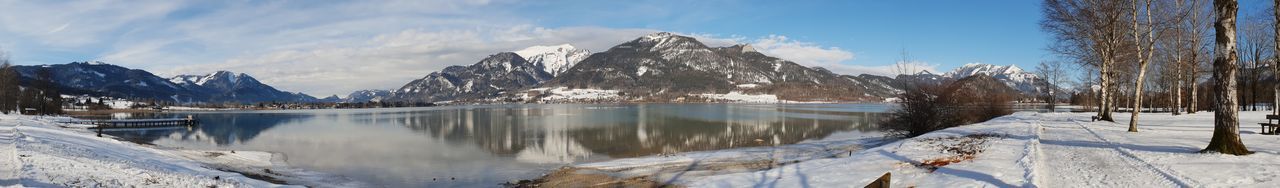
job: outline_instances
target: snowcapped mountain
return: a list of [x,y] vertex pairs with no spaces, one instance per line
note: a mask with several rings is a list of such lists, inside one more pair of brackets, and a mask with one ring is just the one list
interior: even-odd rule
[[988,75],[1012,88],[1017,90],[1025,94],[1039,94],[1046,90],[1042,80],[1033,73],[1028,72],[1014,65],[1002,66],[988,64],[974,63],[969,63],[944,74],[943,77],[954,79],[958,79],[970,76],[979,75]]
[[556,87],[619,90],[631,97],[662,100],[671,100],[688,94],[721,94],[736,92],[777,95],[780,100],[811,100],[858,101],[873,97],[859,87],[856,79],[847,79],[824,69],[807,67],[757,52],[750,45],[737,45],[725,47],[709,47],[693,38],[666,32],[660,32],[643,36],[613,47],[604,52],[593,54],[540,87]]
[[67,64],[28,66],[15,66],[17,71],[21,74],[24,80],[35,80],[39,69],[48,69],[53,75],[54,80],[64,94],[102,96],[121,98],[141,98],[184,103],[203,102],[264,102],[268,101],[291,102],[309,102],[317,100],[305,94],[281,91],[262,83],[247,75],[221,71],[206,75],[181,75],[165,79],[144,70],[132,69],[95,61],[96,62],[75,62]]
[[216,102],[224,102],[228,101],[235,102],[310,102],[318,101],[316,98],[305,94],[282,91],[263,83],[252,77],[243,73],[236,73],[228,71],[219,71],[204,75],[177,75],[168,80],[182,87],[192,91],[210,94],[205,101]]
[[96,62],[76,62],[65,64],[22,66],[24,65],[14,66],[26,85],[28,80],[36,80],[38,71],[42,69],[50,70],[53,79],[64,94],[106,96],[120,98],[145,98],[174,101],[189,101],[202,99],[203,95],[191,92],[177,85],[144,70],[132,69],[94,61]]
[[533,46],[514,52],[536,66],[541,67],[543,71],[555,76],[565,71],[591,54],[590,51],[583,49],[578,49],[569,44],[563,44],[554,46]]
[[354,92],[346,98],[347,102],[377,101],[381,100],[419,102],[456,101],[539,100],[543,98],[558,100],[648,101],[652,102],[675,101],[683,99],[725,95],[776,96],[776,100],[809,101],[880,101],[900,93],[911,82],[939,83],[984,75],[983,81],[994,80],[1024,93],[1035,93],[1043,89],[1037,85],[1039,79],[1015,66],[999,66],[983,64],[969,64],[941,75],[925,71],[915,74],[890,77],[863,74],[858,76],[837,74],[820,67],[808,67],[757,52],[752,46],[743,44],[723,47],[709,47],[694,38],[666,32],[660,32],[639,37],[595,54],[567,45],[529,47],[522,50],[495,54],[469,66],[452,66],[413,81],[396,90],[390,91],[371,90]]
[[343,99],[343,102],[353,103],[368,102],[376,102],[381,101],[392,94],[392,90],[360,90],[353,92]]
[[1025,71],[1015,65],[1004,66],[976,63],[969,63],[942,75],[945,77],[950,77],[954,78],[959,77],[965,77],[979,74],[983,74],[998,78],[1001,77],[1005,77],[1012,81],[1021,82],[1029,82],[1038,79],[1036,75]]
[[412,81],[394,92],[388,99],[395,101],[426,102],[446,101],[468,99],[481,99],[493,97],[508,91],[514,91],[541,83],[553,77],[539,66],[529,62],[514,52],[502,52],[488,57],[470,66],[450,66],[440,71],[431,73],[420,79]]

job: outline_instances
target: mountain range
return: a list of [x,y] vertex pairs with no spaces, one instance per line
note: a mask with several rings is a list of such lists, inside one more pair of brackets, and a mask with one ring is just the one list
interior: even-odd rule
[[34,80],[39,69],[50,69],[59,88],[66,94],[104,96],[135,99],[149,99],[182,103],[327,102],[492,102],[730,102],[764,98],[768,101],[839,101],[851,102],[878,101],[894,97],[912,82],[941,83],[981,75],[990,77],[976,80],[999,83],[1024,96],[1038,95],[1047,89],[1042,79],[1017,67],[971,63],[940,75],[926,71],[893,77],[866,74],[856,75],[841,75],[820,67],[809,67],[758,52],[751,45],[743,44],[719,47],[708,46],[694,38],[660,31],[613,46],[604,52],[595,53],[569,45],[534,46],[512,52],[495,53],[468,66],[450,66],[422,77],[393,90],[359,90],[344,97],[332,96],[319,99],[306,94],[279,90],[246,74],[220,71],[202,75],[181,75],[163,78],[146,71],[97,62],[79,62],[53,65],[15,66],[24,80]]
[[381,93],[359,91],[350,95],[368,99],[379,98],[390,101],[432,102],[455,101],[485,102],[657,102],[694,101],[720,101],[721,96],[760,96],[773,97],[781,101],[878,101],[896,96],[908,82],[926,82],[941,83],[978,75],[990,76],[990,81],[998,82],[1026,96],[1038,95],[1044,89],[1043,80],[1017,67],[972,63],[940,75],[925,71],[915,74],[892,77],[864,74],[855,76],[837,74],[821,67],[807,67],[793,62],[763,54],[746,44],[718,47],[710,47],[694,38],[666,32],[660,32],[639,37],[594,54],[567,45],[530,47],[519,51],[494,54],[470,66],[452,66],[412,81],[399,89]]
[[282,91],[261,82],[246,74],[240,74],[224,71],[220,71],[204,75],[181,75],[166,79],[144,70],[127,68],[95,61],[96,62],[77,62],[51,65],[15,66],[25,84],[30,84],[30,80],[36,80],[40,69],[48,69],[53,79],[63,94],[101,96],[131,99],[144,99],[185,103],[219,103],[226,102],[243,103],[266,102],[317,102],[316,98],[305,94]]

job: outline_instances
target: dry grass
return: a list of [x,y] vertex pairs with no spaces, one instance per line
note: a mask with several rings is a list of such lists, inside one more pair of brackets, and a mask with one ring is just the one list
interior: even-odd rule
[[933,147],[937,148],[939,152],[947,154],[947,156],[929,159],[924,160],[914,166],[927,169],[932,172],[943,166],[975,159],[977,155],[985,151],[988,141],[997,138],[1002,138],[1001,135],[982,133],[984,134],[976,134],[959,137],[943,137],[923,139],[922,141],[928,143]]

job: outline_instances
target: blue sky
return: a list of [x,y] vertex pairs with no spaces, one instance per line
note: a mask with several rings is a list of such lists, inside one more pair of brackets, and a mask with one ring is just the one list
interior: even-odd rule
[[248,73],[278,88],[321,96],[345,94],[357,89],[391,89],[449,65],[471,64],[491,53],[517,50],[534,45],[572,44],[595,52],[657,30],[694,36],[711,45],[750,43],[768,54],[812,66],[822,66],[844,74],[892,74],[889,69],[906,49],[925,70],[948,70],[967,63],[1013,64],[1028,69],[1052,56],[1043,50],[1049,38],[1039,30],[1039,0],[945,1],[904,0],[900,1],[738,1],[716,0],[690,1],[645,0],[629,1],[554,1],[474,0],[368,1],[42,1],[0,0],[0,45],[19,64],[46,64],[94,60],[152,71],[165,77],[181,74],[206,74],[220,69]]

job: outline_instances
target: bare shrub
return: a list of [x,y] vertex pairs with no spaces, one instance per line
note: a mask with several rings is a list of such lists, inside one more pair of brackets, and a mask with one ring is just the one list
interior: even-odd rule
[[901,137],[913,137],[937,130],[968,124],[981,122],[1013,113],[1010,107],[1014,91],[999,83],[992,82],[983,74],[984,78],[969,77],[956,81],[937,84],[918,83],[911,87],[907,87],[898,97],[899,108],[895,109],[880,125],[892,136]]

